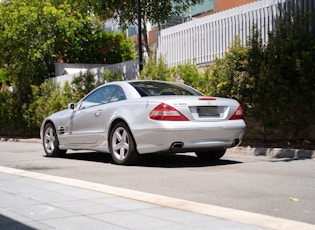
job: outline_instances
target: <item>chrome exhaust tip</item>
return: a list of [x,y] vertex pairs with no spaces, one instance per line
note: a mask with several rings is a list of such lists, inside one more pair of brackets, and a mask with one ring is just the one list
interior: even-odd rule
[[170,150],[179,149],[183,147],[184,145],[184,143],[182,142],[175,142],[171,144],[170,149]]
[[240,140],[238,139],[234,139],[236,140],[233,140],[231,147],[233,147],[237,146],[240,142]]

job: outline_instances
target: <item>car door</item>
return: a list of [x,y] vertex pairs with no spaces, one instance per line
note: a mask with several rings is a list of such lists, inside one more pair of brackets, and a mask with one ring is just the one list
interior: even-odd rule
[[107,119],[108,113],[106,113],[106,106],[110,101],[114,93],[118,86],[114,85],[107,85],[109,86],[104,86],[96,90],[83,99],[79,107],[73,114],[70,121],[70,132],[68,138],[69,144],[74,145],[91,145],[96,144],[101,134],[104,134],[105,130],[105,123]]

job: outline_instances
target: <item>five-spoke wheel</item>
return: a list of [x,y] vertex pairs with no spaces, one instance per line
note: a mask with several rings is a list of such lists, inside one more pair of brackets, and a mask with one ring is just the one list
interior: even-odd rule
[[139,155],[136,150],[135,146],[135,142],[131,133],[127,125],[123,122],[119,122],[114,125],[114,126],[111,131],[110,136],[110,151],[113,159],[115,163],[120,164],[128,165],[136,163],[139,157]]

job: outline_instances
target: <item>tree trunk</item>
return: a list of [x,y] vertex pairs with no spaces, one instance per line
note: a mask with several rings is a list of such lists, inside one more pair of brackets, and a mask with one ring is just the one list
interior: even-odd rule
[[148,33],[146,23],[147,22],[146,18],[147,18],[145,14],[143,14],[143,23],[142,27],[143,25],[142,29],[143,28],[142,32],[144,44],[145,49],[149,58],[151,57],[151,52],[150,48],[149,43]]

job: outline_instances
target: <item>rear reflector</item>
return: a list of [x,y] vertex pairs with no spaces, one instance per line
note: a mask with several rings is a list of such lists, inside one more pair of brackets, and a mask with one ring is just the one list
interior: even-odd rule
[[169,105],[162,103],[161,103],[150,112],[149,117],[150,119],[155,120],[174,121],[188,121],[188,119],[186,117],[173,107]]
[[232,116],[231,116],[230,120],[244,119],[243,118],[243,109],[241,105],[240,104],[238,108]]

